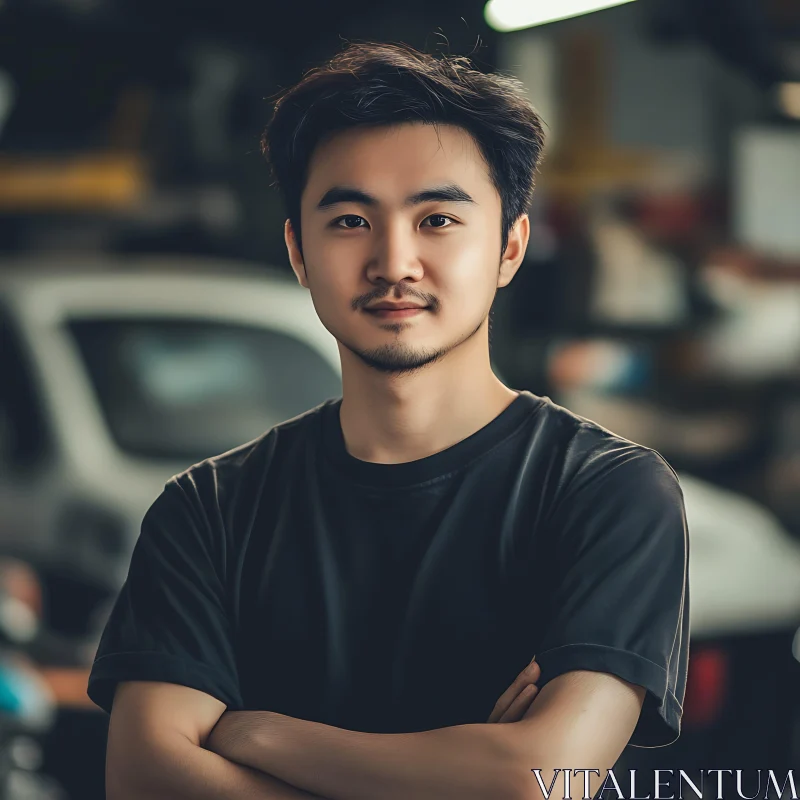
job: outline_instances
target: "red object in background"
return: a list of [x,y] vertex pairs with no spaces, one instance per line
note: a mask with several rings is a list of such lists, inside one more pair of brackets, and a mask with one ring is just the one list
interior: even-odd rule
[[657,237],[672,240],[682,240],[691,235],[708,220],[709,214],[708,202],[706,198],[690,192],[676,192],[670,194],[646,195],[639,198],[637,205],[637,222],[647,232]]
[[725,222],[729,215],[727,207],[728,197],[718,188],[711,187],[704,189],[677,190],[672,192],[644,193],[637,197],[635,204],[635,223],[648,235],[660,241],[675,243],[687,243],[704,241],[710,232],[718,230]]
[[729,685],[729,660],[726,651],[718,647],[702,647],[694,646],[689,661],[686,691],[684,701],[683,723],[688,726],[697,727],[705,727],[717,722],[727,700]]
[[37,619],[41,618],[43,611],[42,587],[34,569],[24,562],[12,557],[0,557],[0,586],[4,594],[22,602],[36,615]]

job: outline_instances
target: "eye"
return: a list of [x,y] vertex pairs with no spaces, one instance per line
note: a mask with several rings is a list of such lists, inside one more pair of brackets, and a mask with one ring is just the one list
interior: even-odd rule
[[[346,223],[362,221],[366,223],[366,220],[358,215],[348,214],[335,219],[331,222],[332,226],[347,229],[353,229],[365,226],[357,224],[351,225]],[[340,225],[339,223],[344,221],[346,225]]]
[[455,221],[448,217],[441,214],[433,214],[426,218],[426,221],[431,220],[435,220],[440,222],[444,222],[444,224],[431,224],[430,227],[437,228],[441,228],[448,227],[452,224],[455,224]]

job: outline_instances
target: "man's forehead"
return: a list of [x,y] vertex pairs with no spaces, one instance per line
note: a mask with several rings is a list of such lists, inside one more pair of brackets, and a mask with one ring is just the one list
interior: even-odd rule
[[449,123],[431,123],[419,121],[406,121],[394,124],[358,125],[340,130],[336,130],[324,136],[319,142],[319,147],[330,146],[338,148],[360,147],[369,144],[376,146],[386,145],[393,146],[403,139],[417,143],[428,142],[440,147],[444,145],[452,148],[456,143],[475,144],[473,136],[463,127]]
[[308,199],[314,204],[330,205],[325,196],[332,192],[341,196],[347,188],[379,200],[406,205],[414,203],[413,197],[444,187],[461,191],[463,200],[475,199],[482,189],[490,188],[491,182],[486,164],[472,138],[463,129],[440,125],[439,136],[432,126],[411,123],[374,130],[355,129],[338,133],[317,147],[309,165],[306,188],[312,192]]

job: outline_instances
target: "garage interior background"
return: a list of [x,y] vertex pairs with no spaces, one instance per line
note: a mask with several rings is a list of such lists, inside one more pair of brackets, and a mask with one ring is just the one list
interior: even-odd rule
[[[685,489],[692,541],[693,648],[682,738],[662,751],[625,751],[624,766],[692,769],[713,766],[784,769],[800,764],[800,229],[800,5],[794,0],[638,0],[582,16],[509,31],[488,23],[483,0],[269,4],[235,0],[0,0],[0,455],[0,612],[2,651],[0,667],[0,797],[103,798],[104,715],[85,698],[85,680],[108,605],[123,575],[132,533],[121,520],[140,506],[121,497],[118,508],[92,505],[70,485],[58,431],[79,417],[109,441],[82,454],[99,470],[109,457],[152,460],[157,477],[245,440],[247,430],[232,423],[209,440],[204,412],[242,421],[241,398],[264,399],[231,365],[232,354],[281,381],[302,344],[290,333],[251,332],[226,350],[213,335],[228,317],[195,324],[192,352],[178,348],[170,334],[148,331],[149,372],[136,373],[134,351],[103,350],[118,316],[127,318],[154,293],[184,295],[181,274],[195,287],[191,302],[203,307],[203,292],[237,293],[224,278],[291,280],[282,234],[283,213],[257,145],[275,93],[352,39],[403,41],[419,48],[471,56],[478,67],[519,76],[548,126],[548,147],[531,213],[533,232],[523,269],[495,304],[492,340],[494,364],[509,385],[545,395],[635,441],[654,447],[678,470]],[[201,380],[211,396],[225,382],[240,388],[195,409],[197,426],[159,454],[132,440],[144,430],[171,430],[166,404],[196,403]],[[289,416],[339,390],[323,344],[307,352],[308,393],[273,401]],[[34,329],[70,305],[58,327],[74,360],[46,357]],[[115,427],[125,393],[164,417],[140,419],[138,432]],[[48,386],[72,385],[68,365],[85,372],[87,394],[47,391]],[[165,369],[184,384],[154,384]],[[111,302],[125,285],[130,309]]]

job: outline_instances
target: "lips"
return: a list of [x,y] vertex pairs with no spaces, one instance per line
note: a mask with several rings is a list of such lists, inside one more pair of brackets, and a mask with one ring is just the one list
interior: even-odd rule
[[416,316],[429,309],[425,306],[407,305],[396,305],[378,304],[380,305],[364,309],[374,317],[389,319],[398,319]]
[[382,303],[366,308],[367,311],[390,311],[413,310],[422,310],[429,307],[415,304],[394,304]]

